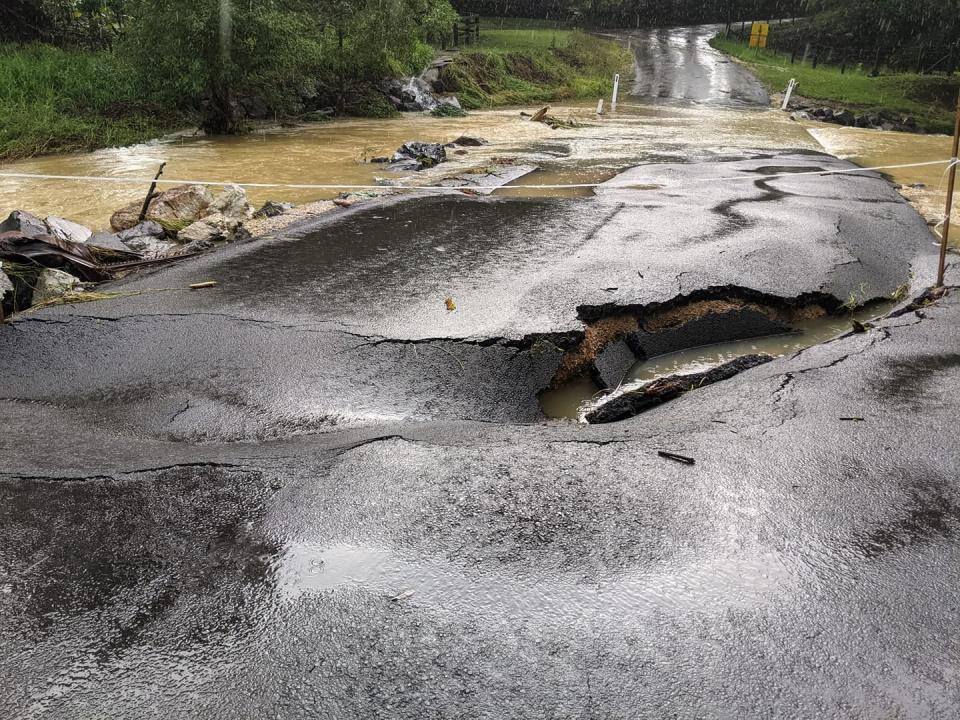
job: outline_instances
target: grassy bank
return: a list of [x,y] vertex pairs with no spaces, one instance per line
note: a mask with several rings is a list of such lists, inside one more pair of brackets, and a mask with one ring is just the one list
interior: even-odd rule
[[908,74],[895,74],[872,77],[861,69],[848,67],[844,74],[839,66],[821,65],[814,69],[810,64],[790,63],[789,55],[778,55],[768,50],[756,50],[736,41],[718,37],[710,42],[714,47],[745,62],[771,92],[782,92],[791,77],[800,81],[799,93],[805,97],[848,108],[855,113],[885,111],[914,117],[919,127],[930,132],[952,132],[954,104],[960,80],[951,77]]
[[614,73],[628,71],[633,64],[630,53],[616,43],[571,30],[528,23],[518,27],[505,22],[502,30],[498,19],[489,19],[484,22],[479,45],[467,47],[452,65],[445,70],[441,79],[445,90],[456,93],[464,107],[471,109],[490,108],[495,106],[553,102],[580,97],[602,97],[609,93]]
[[51,152],[64,152],[130,144],[148,139],[191,124],[192,118],[171,110],[166,105],[145,100],[130,79],[133,75],[112,54],[61,50],[45,45],[26,46],[0,45],[0,159],[11,160]]
[[[43,154],[87,150],[133,144],[197,124],[199,118],[189,108],[197,99],[184,97],[182,103],[158,100],[138,86],[136,72],[112,53],[63,50],[46,45],[17,46],[0,44],[0,162]],[[608,95],[612,75],[630,68],[631,56],[615,43],[544,23],[522,23],[489,19],[484,22],[480,45],[467,47],[442,78],[446,90],[457,93],[465,107],[474,109],[516,104],[545,103],[582,96],[595,97]],[[359,99],[345,106],[346,112],[370,116],[393,116],[394,110],[373,86],[361,84],[353,92]],[[432,53],[427,46],[420,64],[427,64]]]

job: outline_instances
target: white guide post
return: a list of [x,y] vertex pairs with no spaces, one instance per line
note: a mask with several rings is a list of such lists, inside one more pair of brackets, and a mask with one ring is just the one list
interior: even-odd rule
[[614,82],[611,107],[612,106],[612,111],[616,111],[618,100],[620,81],[620,74],[616,74],[614,77]]
[[791,79],[788,84],[784,97],[782,108],[783,111],[787,111],[789,106],[792,95],[798,84],[797,79]]

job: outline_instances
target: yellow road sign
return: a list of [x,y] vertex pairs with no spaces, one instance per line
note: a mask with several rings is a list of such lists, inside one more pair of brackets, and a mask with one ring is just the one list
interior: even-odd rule
[[752,24],[751,32],[750,45],[751,48],[766,48],[769,34],[769,23],[762,23],[756,22]]

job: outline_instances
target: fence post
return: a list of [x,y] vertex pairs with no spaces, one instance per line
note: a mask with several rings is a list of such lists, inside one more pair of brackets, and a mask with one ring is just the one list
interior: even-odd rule
[[946,255],[949,238],[953,200],[956,179],[958,156],[960,152],[960,96],[958,96],[953,143],[952,159],[949,174],[945,215],[941,239],[938,270],[937,288],[944,286],[945,275]]

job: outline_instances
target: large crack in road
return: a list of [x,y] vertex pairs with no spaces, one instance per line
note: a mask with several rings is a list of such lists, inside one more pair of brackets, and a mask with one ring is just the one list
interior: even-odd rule
[[[755,179],[770,168],[851,168],[829,156],[785,151],[701,164],[656,163],[628,171],[588,200],[515,200],[438,197],[368,206],[128,282],[124,288],[180,287],[215,277],[218,291],[133,296],[91,306],[53,308],[0,329],[2,464],[0,471],[0,702],[24,717],[134,717],[148,712],[201,717],[582,717],[589,711],[605,717],[752,716],[762,706],[775,715],[881,715],[948,716],[960,706],[953,670],[960,646],[943,628],[955,625],[959,564],[956,417],[960,303],[952,296],[875,322],[873,328],[784,357],[620,423],[596,427],[546,421],[537,398],[575,354],[579,369],[631,332],[684,346],[726,314],[774,325],[813,305],[835,311],[852,295],[889,299],[910,279],[915,295],[931,284],[934,252],[928,228],[883,179],[871,173]],[[731,226],[717,208],[732,208],[747,221]],[[690,456],[696,465],[674,464],[658,450]]]

